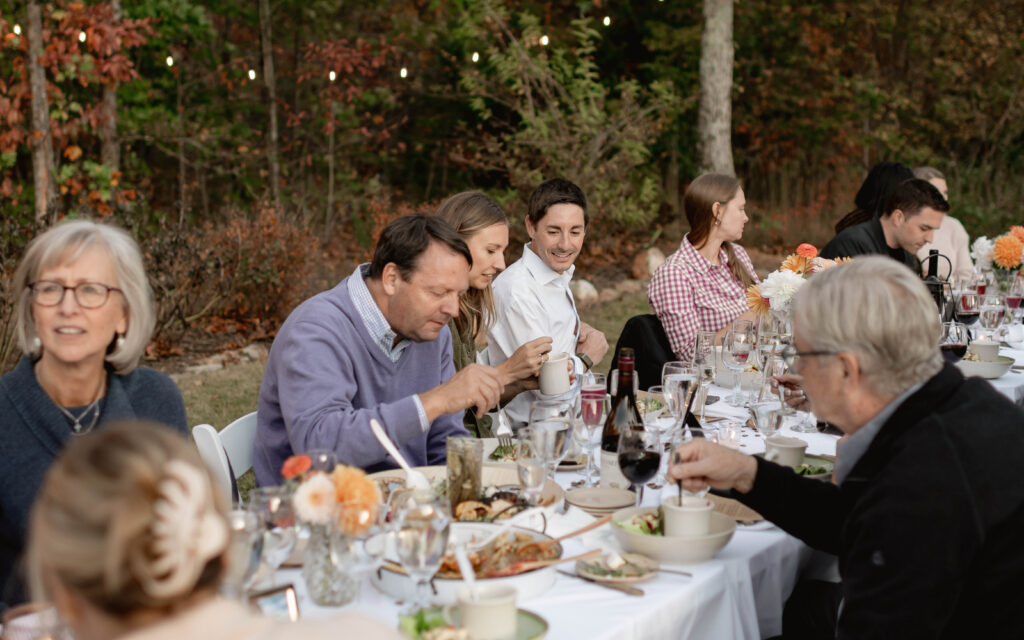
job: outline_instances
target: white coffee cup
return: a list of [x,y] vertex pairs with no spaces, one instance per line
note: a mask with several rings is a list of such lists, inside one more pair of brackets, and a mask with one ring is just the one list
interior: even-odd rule
[[679,504],[679,496],[671,496],[662,503],[664,519],[664,535],[670,537],[691,537],[707,535],[710,529],[711,514],[713,510],[713,503],[705,497],[691,496],[682,496],[682,504]]
[[541,393],[547,395],[560,395],[566,393],[570,387],[568,365],[569,354],[563,352],[549,354],[548,360],[541,365],[539,376],[539,388]]
[[784,466],[795,467],[802,464],[807,446],[806,442],[798,438],[785,436],[776,435],[766,439],[765,443],[766,447],[765,459],[779,464]]
[[[463,587],[457,590],[457,605],[444,606],[443,615],[448,623],[465,629],[473,640],[497,640],[515,637],[517,627],[516,588],[500,585],[476,585],[477,599],[473,599],[469,587]],[[458,606],[458,619],[452,619],[452,609]]]
[[976,340],[969,345],[969,351],[978,355],[979,360],[985,362],[992,362],[997,361],[999,349],[999,342]]

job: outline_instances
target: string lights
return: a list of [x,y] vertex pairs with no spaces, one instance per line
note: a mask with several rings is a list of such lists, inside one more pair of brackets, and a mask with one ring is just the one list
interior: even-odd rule
[[82,43],[86,42],[87,37],[85,32],[84,31],[80,31],[78,36],[78,40]]
[[408,71],[406,67],[402,67],[400,71],[400,77],[404,79],[405,78],[407,77],[408,73]]
[[545,34],[540,37],[539,42],[541,46],[547,46],[549,43],[549,39],[548,35]]
[[611,20],[609,16],[605,16],[603,20],[603,24],[607,27],[611,25]]
[[474,51],[472,55],[472,62],[476,63],[478,62],[480,57],[478,52]]
[[174,65],[174,60],[172,56],[168,55],[166,58],[166,63],[168,67],[173,67]]
[[21,28],[19,24],[15,24],[13,27],[13,33],[20,36],[21,34]]
[[336,79],[336,72],[333,70],[331,70],[328,75],[329,79],[329,81],[333,83]]
[[249,69],[248,72],[248,76],[250,80],[254,81],[256,78],[256,73],[253,69]]

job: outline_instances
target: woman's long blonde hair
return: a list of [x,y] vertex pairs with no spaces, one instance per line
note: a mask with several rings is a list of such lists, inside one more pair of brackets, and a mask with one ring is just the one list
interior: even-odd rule
[[[466,241],[485,228],[498,224],[508,225],[507,216],[500,206],[483,193],[476,191],[465,191],[452,196],[442,203],[436,211],[436,215],[449,222]],[[456,327],[461,335],[470,334],[477,345],[481,343],[494,320],[495,309],[491,285],[483,289],[471,287],[461,299],[459,316],[455,319]]]

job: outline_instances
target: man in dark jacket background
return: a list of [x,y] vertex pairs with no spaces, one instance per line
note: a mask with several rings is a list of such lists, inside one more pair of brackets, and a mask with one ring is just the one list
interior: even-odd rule
[[[707,485],[732,490],[740,500],[813,547],[838,555],[842,584],[818,589],[818,616],[798,618],[787,604],[784,637],[905,638],[1024,637],[1024,485],[1018,475],[1024,464],[1024,412],[982,379],[965,379],[955,367],[944,365],[938,347],[939,326],[934,303],[917,274],[881,257],[863,257],[813,276],[794,298],[794,345],[787,353],[797,375],[783,377],[783,383],[803,390],[816,416],[835,425],[848,436],[838,444],[835,484],[799,477],[790,469],[704,441],[693,441],[679,448],[669,476],[693,491]],[[819,622],[817,629],[794,628],[797,620]]]

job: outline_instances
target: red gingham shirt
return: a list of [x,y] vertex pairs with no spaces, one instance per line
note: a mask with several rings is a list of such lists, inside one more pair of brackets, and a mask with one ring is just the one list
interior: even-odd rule
[[[728,267],[725,249],[720,252],[720,265],[713,265],[688,241],[688,234],[682,240],[679,250],[671,255],[654,273],[647,290],[649,302],[663,325],[675,354],[682,360],[691,360],[697,331],[719,331],[748,309],[745,288]],[[757,283],[757,276],[747,253],[738,245],[733,242],[732,247],[740,262]]]

